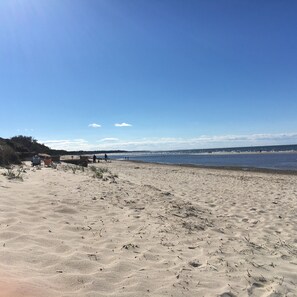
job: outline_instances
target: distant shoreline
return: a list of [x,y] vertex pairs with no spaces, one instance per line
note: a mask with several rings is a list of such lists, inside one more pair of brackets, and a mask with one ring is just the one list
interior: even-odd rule
[[67,155],[94,155],[106,154],[110,155],[125,154],[161,154],[165,153],[178,154],[200,154],[204,155],[211,154],[233,154],[246,153],[250,154],[273,153],[286,153],[284,152],[293,153],[297,153],[297,144],[291,144],[287,145],[281,145],[253,146],[216,148],[193,149],[157,150],[136,150],[132,151],[122,150],[102,150],[84,151],[78,150],[80,151],[68,151]]
[[[135,151],[137,152],[132,151],[128,151],[124,153],[109,153],[109,155],[111,155],[136,154],[142,155],[147,154],[164,154],[181,155],[185,154],[198,155],[204,155],[202,156],[209,155],[223,155],[252,154],[284,154],[282,153],[288,154],[297,153],[297,149],[293,151],[260,151],[262,152],[256,151],[232,151],[228,152],[228,151],[208,152],[194,153],[196,152],[186,151],[147,151],[143,152]],[[84,155],[93,155],[91,154],[81,154]],[[101,155],[99,154],[94,154],[97,155]]]
[[168,163],[152,162],[148,162],[137,160],[117,160],[115,161],[123,162],[127,162],[143,164],[147,164],[159,166],[163,166],[161,165],[173,167],[175,166],[180,167],[194,168],[207,169],[221,170],[232,171],[255,172],[262,173],[267,173],[272,174],[270,173],[289,175],[297,175],[297,170],[291,170],[283,169],[285,170],[277,169],[261,168],[251,167],[241,166],[243,167],[237,166],[209,166],[205,165],[187,164],[174,164]]

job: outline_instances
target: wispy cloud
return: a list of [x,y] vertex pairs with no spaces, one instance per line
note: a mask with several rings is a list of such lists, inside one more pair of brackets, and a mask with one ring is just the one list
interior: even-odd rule
[[166,137],[160,138],[145,138],[130,140],[122,140],[115,138],[104,138],[92,143],[84,139],[62,140],[52,140],[40,141],[53,149],[79,150],[155,150],[167,150],[186,149],[217,148],[228,147],[251,146],[270,145],[293,144],[297,144],[297,133],[280,133],[278,134],[256,134],[234,135],[203,135],[191,138],[170,138]]
[[291,140],[296,141],[297,139],[297,133],[281,133],[277,134],[257,134],[235,135],[229,135],[209,136],[203,135],[194,139],[198,141],[209,143],[228,142],[236,143],[239,142],[247,142],[251,145],[255,142],[266,144],[265,143],[270,141],[274,142],[291,141]]
[[297,133],[282,133],[280,134],[257,134],[235,135],[203,135],[191,138],[170,138],[166,137],[160,138],[144,138],[133,140],[121,140],[110,142],[100,143],[98,146],[102,149],[112,149],[135,150],[165,150],[188,149],[193,149],[229,147],[250,146],[292,144],[297,143]]
[[24,128],[22,129],[17,129],[17,132],[32,132],[35,130],[31,128]]
[[117,123],[113,125],[116,127],[130,127],[133,125],[126,123]]
[[92,123],[93,124],[89,124],[88,127],[96,128],[100,128],[102,126],[100,124]]
[[42,141],[42,140],[39,142],[43,143],[53,149],[72,150],[92,150],[97,148],[92,144],[87,141],[88,140],[80,139],[74,139],[72,140],[66,139],[62,140],[48,140]]
[[110,142],[119,141],[119,139],[118,138],[114,138],[110,137],[111,138],[104,138],[97,141],[100,142]]

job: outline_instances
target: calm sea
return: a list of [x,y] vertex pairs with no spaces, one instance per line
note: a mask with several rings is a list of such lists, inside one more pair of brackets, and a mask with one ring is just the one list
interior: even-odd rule
[[283,170],[290,170],[297,171],[297,152],[279,152],[245,153],[227,153],[214,153],[172,152],[159,152],[137,153],[113,154],[108,156],[112,159],[118,159],[123,160],[127,159],[132,160],[153,163],[176,164],[187,164],[218,167],[228,167],[251,168]]

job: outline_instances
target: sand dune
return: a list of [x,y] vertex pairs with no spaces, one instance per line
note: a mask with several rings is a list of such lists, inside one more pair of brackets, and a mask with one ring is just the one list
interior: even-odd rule
[[92,170],[72,170],[70,166],[60,165],[56,169],[48,168],[35,169],[27,166],[22,181],[0,175],[0,297],[39,296],[72,297],[131,296],[297,296],[297,219],[296,214],[297,176],[287,175],[168,166],[117,161],[95,166],[106,168],[113,174],[105,173],[104,179],[93,178]]

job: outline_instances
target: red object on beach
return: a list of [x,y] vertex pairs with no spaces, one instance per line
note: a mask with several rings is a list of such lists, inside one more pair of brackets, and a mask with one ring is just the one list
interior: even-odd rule
[[44,161],[44,165],[46,166],[50,166],[52,163],[52,159],[50,158],[45,158]]

